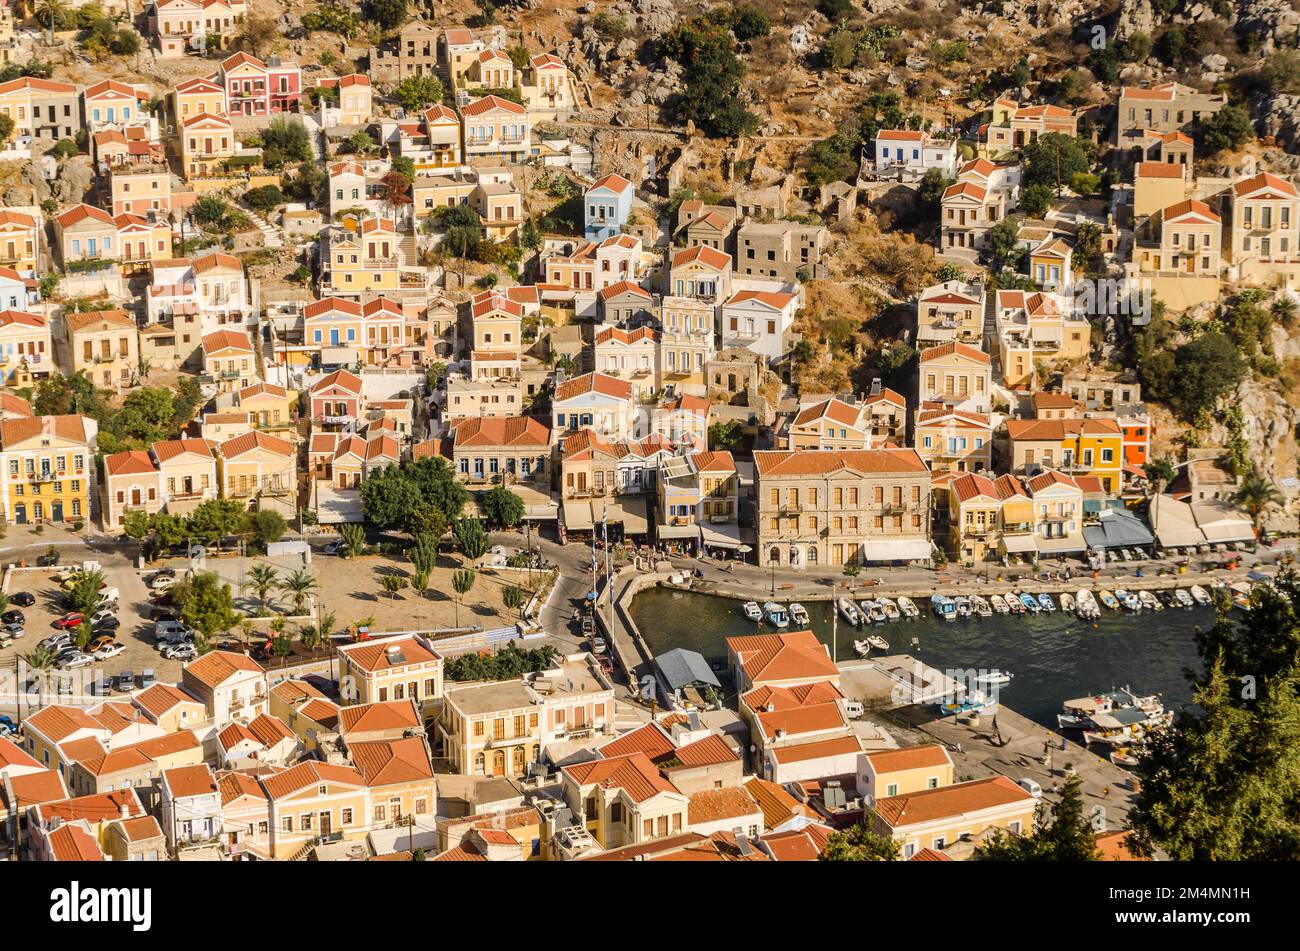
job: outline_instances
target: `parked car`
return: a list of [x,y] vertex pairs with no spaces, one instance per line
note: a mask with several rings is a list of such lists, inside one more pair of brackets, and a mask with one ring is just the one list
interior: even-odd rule
[[94,636],[86,648],[93,652],[93,651],[107,644],[113,643],[116,639],[114,634],[110,633],[105,633]]
[[56,628],[67,629],[76,627],[80,625],[84,619],[80,612],[69,612],[62,617],[54,621],[53,624]]
[[156,592],[164,591],[172,587],[176,584],[176,578],[173,576],[155,576],[149,583],[149,588]]
[[149,609],[145,616],[147,620],[159,621],[160,620],[175,620],[179,618],[180,614],[179,609],[173,606],[167,605],[155,605]]
[[117,656],[125,651],[125,645],[114,641],[100,647],[92,652],[93,657],[98,661],[104,661],[113,657]]
[[73,651],[60,656],[57,665],[60,669],[73,669],[89,665],[94,662],[94,658],[90,655],[80,651]]
[[25,622],[25,616],[22,611],[16,610],[9,610],[0,615],[0,620],[7,624],[10,623],[16,623],[21,624]]
[[106,696],[112,691],[112,680],[108,677],[99,677],[87,686],[87,691],[90,695],[99,697]]
[[116,606],[120,598],[120,592],[118,588],[112,587],[101,591],[98,603],[101,609],[110,606]]
[[110,615],[99,620],[92,620],[92,628],[97,631],[112,631],[117,629],[121,626],[121,622],[117,618]]
[[45,647],[57,651],[72,644],[72,639],[71,635],[65,632],[59,632],[44,638],[41,642],[40,646]]
[[129,670],[123,670],[117,675],[116,682],[116,690],[123,692],[128,692],[134,689],[135,685],[135,680],[133,672]]
[[152,584],[153,581],[162,578],[175,578],[177,574],[175,569],[169,567],[165,567],[156,570],[149,575],[146,582]]
[[14,604],[20,607],[29,607],[35,604],[36,601],[35,596],[27,592],[19,592],[9,596],[10,603]]
[[156,677],[154,669],[146,669],[142,672],[141,679],[141,687],[146,689],[156,684]]
[[7,715],[0,715],[0,732],[15,733],[18,731],[18,727],[14,720]]
[[156,623],[154,627],[155,639],[161,639],[167,636],[179,633],[190,633],[190,629],[182,621],[176,620],[164,620]]
[[24,625],[19,622],[13,622],[11,623],[7,623],[2,627],[6,631],[13,637],[20,637],[24,632]]
[[182,632],[173,632],[162,637],[157,640],[157,649],[161,652],[167,648],[187,644],[193,644],[193,633],[188,631]]
[[164,647],[161,653],[164,658],[183,661],[189,661],[195,659],[198,655],[197,649],[192,642],[186,641],[181,643],[170,644]]
[[321,548],[321,553],[327,555],[338,555],[345,545],[342,540],[335,540],[328,543]]

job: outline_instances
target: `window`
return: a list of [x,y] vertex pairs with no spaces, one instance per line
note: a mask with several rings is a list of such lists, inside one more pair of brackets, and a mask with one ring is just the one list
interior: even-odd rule
[[886,791],[885,793],[886,797],[892,797],[898,795],[899,788],[897,783],[891,783],[886,786]]

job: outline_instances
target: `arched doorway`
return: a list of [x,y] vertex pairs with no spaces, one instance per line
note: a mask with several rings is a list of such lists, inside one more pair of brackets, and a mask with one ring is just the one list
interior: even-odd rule
[[779,546],[772,546],[769,552],[769,564],[775,565],[780,564],[780,550]]
[[504,750],[496,750],[493,754],[493,759],[492,776],[504,776],[506,767],[506,758]]

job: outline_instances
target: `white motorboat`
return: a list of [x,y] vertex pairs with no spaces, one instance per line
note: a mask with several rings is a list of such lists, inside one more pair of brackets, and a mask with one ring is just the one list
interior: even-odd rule
[[931,605],[936,617],[946,621],[951,621],[956,619],[957,615],[957,610],[956,605],[952,599],[942,595],[936,594],[931,596]]
[[970,604],[975,614],[982,618],[991,617],[993,612],[988,602],[983,596],[977,594],[970,596]]
[[873,648],[878,650],[885,651],[889,650],[890,646],[888,641],[884,637],[877,635],[868,635],[865,639],[868,644]]
[[764,613],[756,601],[747,601],[741,607],[742,613],[750,620],[756,622],[761,621]]
[[1135,612],[1140,611],[1142,607],[1141,601],[1137,594],[1129,592],[1123,589],[1117,589],[1114,596],[1126,611]]
[[983,686],[1005,685],[1011,681],[1013,677],[1011,673],[1003,671],[995,670],[975,676],[972,681]]
[[870,599],[860,602],[860,607],[865,618],[871,623],[881,623],[886,622],[887,618],[882,605],[877,601],[873,599]]
[[966,596],[954,596],[953,601],[958,617],[965,619],[970,617],[972,613],[972,607],[970,599]]
[[993,611],[999,614],[1008,614],[1010,610],[1005,599],[999,594],[994,594],[989,599]]
[[768,601],[763,606],[763,610],[766,621],[773,626],[783,629],[789,626],[790,620],[790,616],[788,610],[783,606],[776,602]]
[[806,628],[810,619],[807,611],[802,604],[796,602],[789,605],[789,615],[794,624]]
[[1026,609],[1016,594],[1008,592],[1004,595],[1004,599],[1010,613],[1013,614],[1022,614],[1026,612]]
[[1151,591],[1144,589],[1136,593],[1143,608],[1156,611],[1163,610],[1165,606],[1160,601]]
[[1075,596],[1076,608],[1076,613],[1081,619],[1090,620],[1099,618],[1101,611],[1091,591],[1085,588],[1078,591]]
[[886,619],[891,621],[900,619],[901,613],[899,606],[894,600],[886,598],[880,598],[878,601],[885,613]]
[[904,596],[897,599],[897,604],[900,612],[904,618],[911,619],[917,618],[920,612],[916,605],[910,598]]
[[1192,608],[1196,603],[1193,597],[1186,589],[1179,588],[1174,590],[1174,595],[1179,605],[1184,608]]
[[859,626],[863,623],[863,619],[856,605],[848,597],[842,597],[836,600],[836,609],[845,620],[850,624],[854,626]]
[[1190,595],[1198,606],[1208,606],[1212,603],[1212,599],[1208,592],[1200,585],[1192,585],[1189,590]]
[[868,637],[854,641],[854,647],[855,651],[860,657],[864,657],[868,656],[871,649],[886,650],[889,648],[888,642],[883,638],[876,636],[868,636]]
[[1074,613],[1076,609],[1075,601],[1072,595],[1067,592],[1063,592],[1059,596],[1060,607],[1063,612]]

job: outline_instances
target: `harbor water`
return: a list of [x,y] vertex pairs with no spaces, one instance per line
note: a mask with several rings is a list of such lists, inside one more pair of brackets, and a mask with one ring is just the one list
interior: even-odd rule
[[[936,669],[998,669],[1012,673],[1013,681],[1000,689],[1005,705],[1051,728],[1064,700],[1127,685],[1140,694],[1160,693],[1174,710],[1190,703],[1190,687],[1183,670],[1201,666],[1195,643],[1195,630],[1214,624],[1213,608],[1173,609],[1127,614],[1104,609],[1100,620],[1087,622],[1061,612],[941,621],[918,599],[922,617],[854,628],[839,617],[837,660],[855,658],[853,642],[869,633],[888,639],[891,653],[908,653]],[[748,621],[740,611],[741,602],[725,597],[653,587],[638,594],[630,607],[632,616],[648,646],[656,654],[678,647],[697,651],[713,662],[725,658],[725,637],[776,629],[766,624]],[[828,601],[804,602],[813,631],[829,646],[832,640],[832,606]]]

